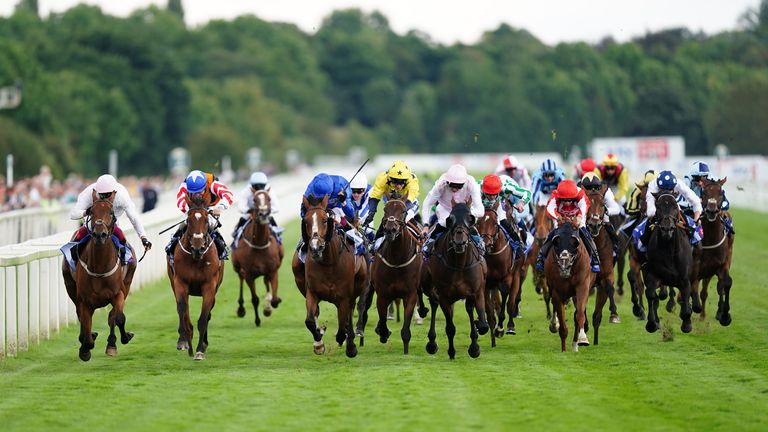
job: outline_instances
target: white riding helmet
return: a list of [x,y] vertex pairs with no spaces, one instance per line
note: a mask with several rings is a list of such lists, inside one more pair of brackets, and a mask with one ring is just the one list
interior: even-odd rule
[[350,189],[366,189],[368,185],[368,181],[366,175],[362,173],[359,173],[352,181],[349,186],[350,186]]
[[103,194],[110,193],[117,190],[117,181],[112,175],[106,174],[99,177],[96,182],[94,186],[94,190],[99,194]]
[[467,181],[467,172],[464,166],[459,164],[455,164],[450,167],[446,173],[445,179],[450,183],[463,184]]
[[507,169],[517,168],[521,165],[520,164],[518,160],[515,156],[510,154],[503,161],[504,168]]
[[250,176],[249,183],[252,185],[262,184],[266,184],[268,181],[266,174],[260,171],[259,172],[255,172]]

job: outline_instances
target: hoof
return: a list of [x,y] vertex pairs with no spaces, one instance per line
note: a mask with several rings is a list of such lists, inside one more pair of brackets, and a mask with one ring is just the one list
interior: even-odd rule
[[[515,335],[516,335],[516,330],[514,326],[507,327],[506,334]],[[557,330],[556,328],[555,333]]]
[[477,330],[480,335],[484,335],[488,332],[490,328],[487,322],[482,322],[477,320],[476,319],[475,324]]
[[364,337],[364,331],[360,329],[356,329],[355,332],[355,336],[358,337]]
[[354,358],[357,356],[358,352],[358,350],[356,346],[352,345],[350,349],[349,345],[346,350],[346,356],[349,358]]
[[271,316],[272,312],[272,308],[265,307],[263,310],[263,314],[266,318],[267,317]]
[[666,305],[666,311],[672,313],[675,307],[675,302],[673,301],[668,301]]
[[536,286],[535,284],[535,292],[540,295],[542,294],[542,290],[541,286],[537,284]]
[[731,324],[732,320],[730,313],[726,313],[719,321],[722,326],[728,326]]
[[325,352],[325,346],[323,342],[315,342],[313,346],[313,352],[317,355],[323,355]]
[[478,358],[480,355],[480,349],[479,345],[475,344],[476,345],[471,345],[468,349],[468,353],[471,358]]
[[88,349],[88,351],[80,351],[79,353],[79,357],[82,361],[86,362],[90,360],[91,358],[91,353]]
[[656,332],[658,329],[658,325],[655,321],[649,320],[648,320],[645,327],[647,332],[652,333]]
[[621,322],[621,320],[618,314],[611,314],[610,318],[609,319],[609,323],[616,324],[622,323]]
[[105,354],[111,357],[113,357],[117,356],[117,350],[116,346],[108,346],[107,348],[106,346]]
[[429,308],[425,307],[421,308],[421,306],[418,310],[418,312],[419,316],[423,318],[426,317],[429,312]]
[[502,338],[505,333],[504,329],[498,328],[494,330],[494,336],[497,338]]
[[577,341],[576,343],[580,346],[587,346],[591,345],[584,330],[580,330],[578,336]]
[[270,302],[271,306],[274,308],[278,308],[279,305],[282,301],[282,299],[278,297],[274,297]]
[[254,322],[256,326],[256,327],[260,327],[261,321],[259,317],[257,316],[254,321]]
[[692,309],[693,313],[699,314],[702,312],[702,308],[701,305],[692,305]]
[[660,300],[662,301],[667,299],[668,297],[668,292],[666,288],[661,288],[658,294],[659,301]]
[[623,282],[619,282],[621,283],[618,283],[617,291],[618,295],[622,296],[624,295]]
[[419,317],[416,317],[415,320],[414,319],[416,325],[423,325],[423,318]]
[[573,342],[572,344],[572,348],[573,352],[579,352],[579,344],[577,342]]
[[549,329],[550,332],[553,333],[557,333],[559,329],[559,325],[555,324],[554,322],[550,322]]
[[639,319],[644,320],[644,314],[645,316],[644,310],[641,306],[637,305],[633,305],[632,312],[633,310],[633,315]]
[[692,323],[690,319],[688,319],[681,324],[681,331],[684,333],[690,333],[692,330]]
[[127,332],[125,336],[121,336],[121,342],[123,345],[127,344],[133,339],[134,335],[135,334],[131,332]]
[[245,308],[241,306],[237,310],[237,316],[241,318],[244,317],[245,317],[246,313]]
[[195,361],[201,361],[205,359],[205,355],[203,352],[199,351],[195,353],[194,358]]
[[430,354],[434,355],[438,350],[438,345],[433,341],[429,341],[426,345],[426,351]]
[[184,350],[188,350],[189,348],[189,346],[187,342],[185,341],[179,341],[177,344],[177,350],[181,351]]
[[449,358],[450,360],[454,360],[455,358],[455,349],[449,349],[448,352]]

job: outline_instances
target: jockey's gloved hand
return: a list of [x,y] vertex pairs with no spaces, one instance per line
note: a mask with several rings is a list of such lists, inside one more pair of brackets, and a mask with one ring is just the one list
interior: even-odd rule
[[142,245],[144,246],[145,250],[147,250],[151,249],[152,245],[152,243],[144,236],[142,236],[141,239]]
[[210,213],[215,216],[218,217],[223,213],[224,209],[223,207],[217,206],[210,210]]
[[341,205],[342,204],[344,203],[346,199],[346,195],[344,191],[342,191],[337,194],[338,201]]
[[363,223],[363,226],[367,226],[371,224],[373,221],[375,214],[369,212],[365,219]]

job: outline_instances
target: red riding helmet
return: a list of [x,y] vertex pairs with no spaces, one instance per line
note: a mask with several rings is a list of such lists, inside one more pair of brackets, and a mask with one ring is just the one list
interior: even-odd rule
[[592,159],[590,158],[580,160],[579,167],[581,171],[581,174],[583,174],[594,171],[597,166],[596,162]]
[[567,179],[560,182],[557,188],[557,194],[558,198],[563,199],[577,199],[579,190],[574,181],[569,179]]
[[494,174],[490,174],[485,176],[482,183],[482,192],[491,195],[500,194],[502,186],[501,181],[499,176]]

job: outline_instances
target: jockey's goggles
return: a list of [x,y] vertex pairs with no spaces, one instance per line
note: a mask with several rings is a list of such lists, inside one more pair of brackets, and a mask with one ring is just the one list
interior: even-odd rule
[[508,172],[513,172],[518,168],[514,167],[507,167],[504,169]]
[[555,175],[555,173],[553,172],[544,172],[543,175],[543,177],[554,177]]
[[484,194],[484,197],[489,200],[492,201],[496,200],[498,198],[499,194]]
[[606,171],[609,170],[616,170],[616,166],[608,165],[604,167]]
[[562,203],[573,204],[577,202],[579,200],[576,198],[559,198],[559,201]]
[[266,185],[264,184],[251,184],[251,186],[255,192],[256,191],[264,190]]
[[692,180],[697,182],[702,181],[705,177],[706,176],[693,175],[695,176],[691,176]]
[[363,188],[352,188],[351,191],[354,194],[361,194],[365,192],[365,189]]
[[101,199],[108,199],[112,192],[109,192],[105,193],[98,193],[98,198]]
[[399,185],[404,186],[407,184],[407,180],[403,179],[390,178],[389,181],[391,183],[394,185]]
[[601,186],[601,185],[597,184],[599,185],[582,185],[582,188],[589,191],[596,191],[600,190]]
[[456,189],[462,189],[464,185],[464,183],[455,183],[449,182],[448,184],[449,188]]

